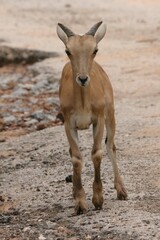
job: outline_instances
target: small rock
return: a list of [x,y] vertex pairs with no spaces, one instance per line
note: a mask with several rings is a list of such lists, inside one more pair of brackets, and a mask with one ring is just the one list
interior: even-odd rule
[[21,164],[19,163],[15,165],[15,168],[18,169],[24,168],[25,167]]
[[66,180],[67,183],[72,182],[72,175],[68,175],[65,180]]
[[29,93],[28,92],[28,91],[24,89],[20,88],[19,88],[14,91],[13,92],[11,95],[13,97],[18,97],[22,96]]
[[57,223],[49,221],[46,222],[46,223],[49,229],[55,229],[55,228],[57,225]]
[[40,90],[44,90],[46,87],[47,85],[48,87],[48,83],[47,79],[42,79],[47,77],[44,76],[39,77],[37,80],[36,78],[37,82],[33,87],[32,90],[36,92],[38,91],[39,93]]
[[31,227],[25,227],[23,230],[23,232],[26,232],[31,230]]
[[55,120],[55,116],[54,118],[53,116],[49,114],[45,114],[45,118],[50,121],[54,121]]
[[59,98],[57,97],[58,98],[54,97],[51,97],[47,99],[47,103],[50,104],[59,106]]
[[37,126],[37,130],[42,130],[48,127],[48,124],[44,122],[40,122],[42,123],[38,123]]
[[149,224],[150,224],[150,221],[148,220],[142,220],[144,223]]
[[89,235],[87,235],[85,239],[88,240],[92,239],[93,238]]
[[3,224],[10,223],[11,221],[11,217],[10,216],[6,216],[2,214],[0,214],[0,223]]
[[9,125],[15,122],[16,122],[16,117],[12,115],[8,116],[7,116],[3,118],[5,125]]
[[23,88],[27,90],[32,90],[32,89],[34,85],[32,84],[24,84],[26,85],[22,85],[22,89]]
[[46,238],[41,234],[40,234],[38,239],[41,240],[45,240]]
[[24,124],[29,127],[29,126],[34,125],[38,123],[38,120],[36,119],[30,119]]
[[36,191],[38,191],[39,193],[40,190],[39,186],[38,188],[37,186]]
[[45,113],[44,115],[43,110],[39,110],[31,114],[31,117],[37,119],[39,121],[41,121],[45,119]]

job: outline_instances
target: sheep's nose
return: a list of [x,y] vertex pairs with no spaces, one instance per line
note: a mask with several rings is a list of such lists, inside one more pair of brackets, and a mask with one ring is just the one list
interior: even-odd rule
[[84,75],[81,75],[78,77],[82,85],[84,86],[88,79],[88,76]]

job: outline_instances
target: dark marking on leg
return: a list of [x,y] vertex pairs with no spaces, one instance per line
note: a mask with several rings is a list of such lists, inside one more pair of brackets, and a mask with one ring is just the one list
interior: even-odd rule
[[69,150],[70,157],[72,157],[72,152],[70,147]]
[[115,144],[113,144],[113,150],[115,153],[117,149]]

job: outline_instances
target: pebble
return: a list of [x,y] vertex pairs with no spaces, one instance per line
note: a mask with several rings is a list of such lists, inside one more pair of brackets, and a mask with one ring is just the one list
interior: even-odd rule
[[5,124],[8,125],[9,125],[15,122],[16,121],[16,117],[12,115],[8,116],[3,118]]
[[31,227],[25,227],[23,230],[23,232],[27,232],[31,230]]
[[34,125],[38,123],[38,120],[34,119],[30,119],[29,117],[29,119],[26,123],[25,122],[26,126],[30,126]]
[[39,110],[37,111],[32,113],[31,116],[33,118],[38,119],[36,120],[41,121],[45,119],[45,113],[44,115],[43,110]]
[[11,217],[10,216],[6,216],[2,214],[0,216],[0,223],[3,224],[10,223],[11,221]]
[[13,91],[12,95],[12,99],[14,97],[18,97],[22,96],[29,93],[28,92],[28,91],[22,88],[20,88],[16,89],[15,91]]
[[41,240],[45,240],[46,238],[41,234],[40,234],[38,239]]
[[49,229],[55,229],[57,225],[57,223],[49,221],[46,221],[46,223]]

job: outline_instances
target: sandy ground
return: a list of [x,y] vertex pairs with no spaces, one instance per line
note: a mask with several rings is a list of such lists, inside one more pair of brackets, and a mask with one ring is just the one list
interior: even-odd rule
[[105,38],[100,44],[97,59],[108,73],[114,89],[117,125],[116,140],[118,151],[119,164],[129,196],[127,201],[117,201],[115,192],[113,188],[113,177],[111,165],[104,150],[102,169],[102,174],[104,190],[104,208],[100,211],[95,211],[91,203],[93,172],[93,167],[90,158],[92,139],[91,131],[81,132],[81,138],[82,150],[84,158],[83,181],[87,196],[89,210],[86,215],[74,216],[74,205],[71,192],[72,186],[65,182],[66,175],[70,174],[72,169],[68,152],[68,146],[63,127],[59,126],[32,133],[28,135],[10,139],[0,144],[0,239],[37,239],[41,240],[48,239],[102,239],[129,240],[133,239],[142,240],[160,240],[160,140],[160,84],[159,80],[160,72],[160,17],[159,13],[160,5],[159,0],[115,0],[111,1],[99,0],[81,1],[23,0],[9,0],[5,1],[0,0],[0,44],[15,47],[21,47],[31,49],[54,51],[60,53],[60,58],[48,60],[48,64],[55,69],[56,74],[60,72],[66,60],[63,46],[56,35],[56,22],[61,22],[71,27],[74,32],[85,33],[96,21],[103,20],[107,25],[107,33]]

